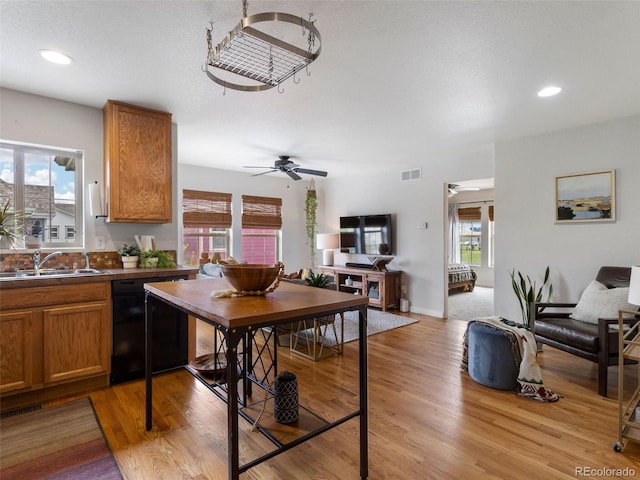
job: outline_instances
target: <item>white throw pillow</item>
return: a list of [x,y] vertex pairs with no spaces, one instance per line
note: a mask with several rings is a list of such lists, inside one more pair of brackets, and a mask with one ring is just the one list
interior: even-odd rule
[[637,307],[628,303],[629,288],[625,287],[608,289],[606,286],[594,280],[587,286],[582,295],[579,302],[571,314],[571,318],[589,323],[597,324],[599,318],[605,318],[609,319],[618,318],[618,310],[623,310],[636,311]]

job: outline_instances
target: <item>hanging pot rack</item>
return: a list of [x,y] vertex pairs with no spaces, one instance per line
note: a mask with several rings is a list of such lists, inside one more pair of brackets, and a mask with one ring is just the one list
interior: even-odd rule
[[[309,20],[290,14],[278,12],[268,12],[247,16],[247,3],[243,0],[243,18],[226,36],[217,46],[212,45],[211,36],[213,25],[207,31],[207,60],[203,70],[212,81],[227,88],[243,91],[264,91],[277,86],[300,71],[306,69],[308,74],[308,65],[318,58],[321,50],[321,42],[320,33],[309,16]],[[291,44],[259,30],[253,26],[263,22],[284,22],[300,26],[307,36],[308,50]],[[218,75],[217,69],[241,76],[257,83],[252,85],[227,80]]]

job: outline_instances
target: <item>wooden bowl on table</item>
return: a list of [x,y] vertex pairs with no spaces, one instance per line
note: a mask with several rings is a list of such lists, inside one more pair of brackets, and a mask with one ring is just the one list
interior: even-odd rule
[[277,278],[282,269],[281,264],[272,265],[260,264],[222,264],[223,275],[231,286],[239,292],[265,292]]

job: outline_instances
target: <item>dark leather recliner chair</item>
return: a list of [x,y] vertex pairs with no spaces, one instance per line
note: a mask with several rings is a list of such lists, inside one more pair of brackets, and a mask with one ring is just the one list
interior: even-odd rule
[[[537,341],[589,360],[598,364],[598,394],[607,397],[607,382],[608,366],[617,365],[619,360],[618,331],[609,329],[611,325],[617,324],[618,318],[605,319],[600,318],[597,324],[592,324],[570,318],[571,311],[558,312],[558,308],[571,309],[578,304],[560,303],[532,303],[532,310],[534,317],[534,332]],[[596,280],[609,288],[628,287],[630,282],[631,267],[602,266],[597,275]],[[639,317],[624,320],[625,323],[632,324],[638,321]]]

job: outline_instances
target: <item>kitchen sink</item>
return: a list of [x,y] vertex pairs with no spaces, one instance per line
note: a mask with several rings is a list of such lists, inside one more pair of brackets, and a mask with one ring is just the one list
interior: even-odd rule
[[100,274],[104,272],[101,270],[90,268],[84,268],[71,270],[62,269],[20,270],[13,272],[0,272],[0,278],[8,278],[43,277],[47,278],[57,276],[69,276],[85,274]]
[[98,269],[90,268],[83,268],[81,269],[75,269],[74,272],[76,274],[99,274],[103,273],[103,271]]

